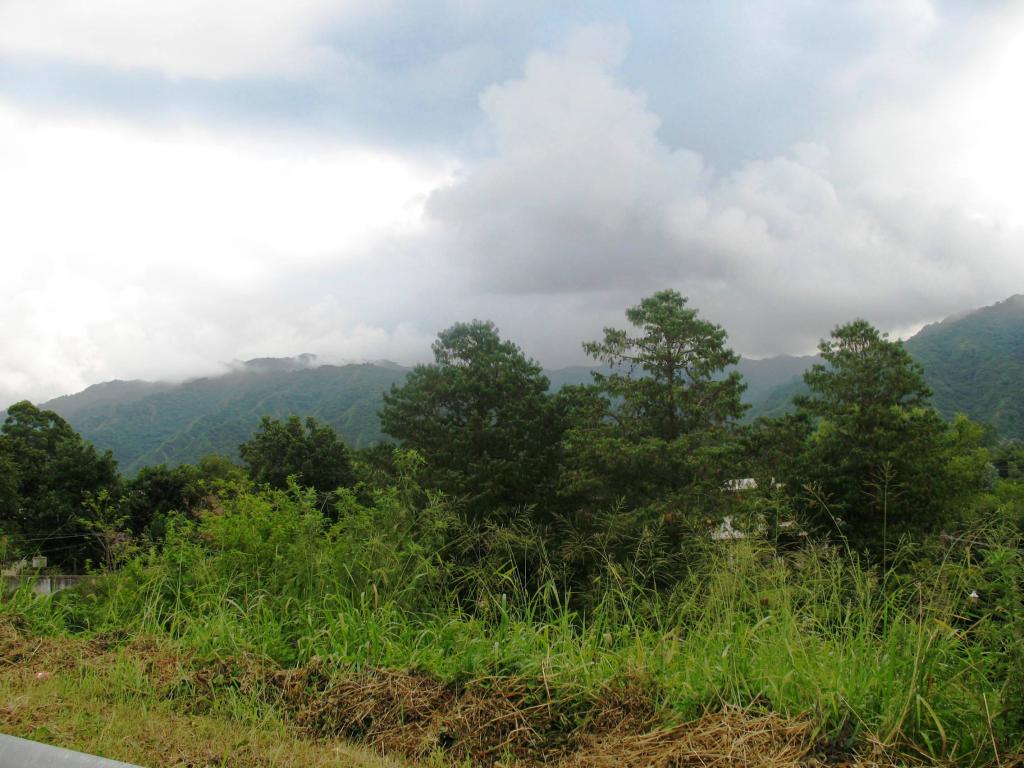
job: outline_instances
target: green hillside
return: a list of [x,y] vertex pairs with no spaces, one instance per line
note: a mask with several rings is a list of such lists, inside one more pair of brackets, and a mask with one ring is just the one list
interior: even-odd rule
[[[292,414],[311,415],[333,426],[351,446],[362,447],[382,439],[376,414],[383,392],[405,376],[406,368],[376,364],[306,367],[287,365],[287,359],[278,361],[252,361],[236,371],[218,377],[204,378],[173,385],[138,382],[111,382],[94,386],[77,395],[55,399],[43,405],[63,415],[82,435],[102,449],[112,450],[123,471],[130,474],[149,464],[194,462],[207,453],[220,453],[235,456],[238,444],[249,438],[264,414],[280,418]],[[128,396],[118,400],[120,392]]]
[[744,394],[744,400],[752,406],[745,416],[745,420],[751,421],[758,416],[775,416],[785,412],[791,402],[793,386],[803,387],[801,374],[811,366],[822,361],[818,356],[790,356],[783,355],[759,360],[743,358],[735,368],[743,375],[747,388]]
[[1002,302],[927,326],[905,343],[906,347],[924,367],[926,379],[934,392],[934,405],[944,416],[951,417],[959,411],[974,419],[992,425],[1002,436],[1024,439],[1024,295],[1016,295]]
[[[264,414],[280,418],[291,414],[310,415],[334,427],[350,446],[361,448],[383,439],[377,415],[382,395],[394,383],[403,380],[409,369],[387,361],[348,365],[317,365],[314,357],[305,355],[294,358],[265,358],[247,361],[231,373],[174,384],[139,381],[113,381],[95,385],[77,394],[59,397],[42,405],[64,416],[82,435],[102,450],[111,449],[122,470],[130,475],[146,465],[194,462],[210,452],[236,456],[237,445],[250,437]],[[742,360],[738,367],[748,384],[747,400],[753,402],[808,364],[803,358],[774,358],[766,360]],[[574,366],[546,371],[553,389],[591,382],[591,367]]]
[[[974,420],[993,426],[1002,437],[1024,440],[1024,295],[1016,295],[994,305],[955,315],[926,327],[905,342],[905,347],[924,368],[925,378],[934,393],[933,402],[937,410],[948,418],[962,412]],[[793,396],[808,392],[799,373],[752,401],[754,405],[748,417],[777,416],[790,410]],[[808,366],[815,361],[806,358]]]
[[[149,464],[193,462],[209,452],[234,456],[238,445],[249,437],[264,414],[280,418],[291,414],[310,415],[333,426],[352,447],[364,447],[382,439],[377,413],[383,392],[405,377],[409,369],[386,361],[345,365],[317,365],[314,356],[305,355],[294,358],[267,358],[249,361],[228,374],[175,384],[134,381],[114,381],[92,386],[80,393],[54,399],[43,405],[65,417],[82,435],[102,449],[111,449],[124,471],[130,474]],[[929,326],[906,342],[906,347],[924,367],[926,379],[935,392],[934,404],[946,418],[963,411],[973,419],[993,425],[1005,437],[1024,439],[1024,296],[1015,296],[995,305],[955,316]],[[743,399],[752,406],[745,418],[780,415],[790,409],[793,396],[805,391],[801,373],[820,359],[813,357],[780,356],[761,360],[742,359],[736,367],[748,385]],[[577,366],[546,371],[553,389],[591,381],[591,367]]]

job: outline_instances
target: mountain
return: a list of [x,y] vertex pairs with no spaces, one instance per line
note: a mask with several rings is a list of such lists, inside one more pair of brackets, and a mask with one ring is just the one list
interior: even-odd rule
[[[904,342],[904,346],[923,367],[926,381],[932,389],[934,406],[946,419],[963,412],[973,420],[994,426],[1001,437],[1024,440],[1024,295],[1016,295],[991,306],[955,314],[939,322],[927,326]],[[750,398],[754,405],[748,416],[776,416],[790,410],[793,396],[808,392],[801,376],[802,371],[757,398]],[[807,367],[820,360],[805,357]]]
[[115,381],[93,386],[78,394],[59,398],[41,405],[62,415],[75,429],[101,449],[111,449],[123,472],[130,474],[149,464],[194,462],[210,452],[237,456],[237,446],[249,438],[265,414],[279,419],[292,414],[309,415],[333,426],[351,447],[364,447],[382,438],[376,413],[380,406],[381,396],[394,383],[403,380],[408,370],[399,366],[371,364],[317,365],[310,355],[297,358],[267,358],[245,362],[222,376],[202,378],[178,384]]
[[[134,381],[112,381],[92,386],[77,394],[59,397],[41,405],[65,417],[76,430],[102,450],[111,449],[123,472],[132,474],[145,465],[191,463],[211,452],[237,457],[237,446],[251,436],[264,414],[281,419],[291,414],[310,415],[334,427],[348,444],[359,449],[383,439],[377,415],[383,393],[406,377],[410,369],[385,360],[361,364],[321,365],[314,355],[302,355],[291,358],[260,358],[233,365],[229,373],[177,383]],[[738,368],[748,382],[748,395],[758,397],[808,364],[801,358],[775,358],[767,360],[742,360]],[[575,366],[545,371],[553,389],[591,382],[591,366]]]
[[783,355],[757,360],[742,357],[736,369],[743,377],[747,387],[744,393],[744,401],[752,405],[747,417],[752,419],[752,413],[756,411],[758,415],[767,415],[766,410],[773,410],[772,399],[778,397],[778,392],[786,392],[786,386],[795,381],[802,382],[802,374],[813,365],[823,361],[819,356],[787,356]]
[[[101,449],[110,449],[128,475],[150,464],[193,462],[210,452],[237,456],[237,446],[252,434],[264,414],[280,419],[291,414],[310,415],[333,426],[351,447],[363,447],[383,439],[377,415],[383,393],[405,378],[410,369],[385,360],[358,364],[324,365],[312,354],[290,358],[263,358],[236,364],[224,375],[197,379],[178,384],[138,381],[111,381],[42,404],[65,417],[75,429]],[[935,407],[948,418],[959,412],[996,427],[1001,436],[1024,439],[1024,296],[1015,296],[993,306],[959,314],[925,328],[904,344],[924,367],[926,378],[935,392]],[[752,405],[746,419],[779,415],[790,409],[793,395],[806,391],[801,374],[821,358],[780,356],[760,360],[742,359],[736,367],[748,385],[743,399]],[[592,367],[578,366],[545,371],[553,388],[590,382]]]
[[1001,302],[927,326],[904,344],[925,369],[925,376],[934,393],[934,405],[944,416],[951,417],[961,411],[972,419],[992,425],[1002,437],[1024,439],[1024,295],[1015,295]]

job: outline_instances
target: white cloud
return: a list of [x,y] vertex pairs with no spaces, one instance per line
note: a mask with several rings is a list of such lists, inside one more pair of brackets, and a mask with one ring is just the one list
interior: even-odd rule
[[[873,104],[840,130],[837,139],[844,166],[836,170],[876,196],[891,200],[912,197],[915,203],[951,207],[978,219],[1024,226],[1024,197],[1018,193],[1024,168],[1024,101],[1019,96],[1021,75],[1024,71],[1024,9],[1018,3],[976,27],[962,31],[961,48],[966,48],[966,54],[938,64],[939,74],[928,81],[920,79],[900,97]],[[862,171],[866,167],[879,172],[868,175]],[[914,73],[920,69],[907,66]]]
[[173,77],[222,78],[255,74],[298,74],[337,59],[317,39],[327,25],[341,24],[365,12],[372,4],[359,0],[212,0],[5,0],[0,5],[0,54],[52,57],[115,67],[153,69]]
[[381,286],[345,285],[349,300],[312,310],[332,285],[299,286],[306,276],[328,270],[357,272],[391,240],[420,233],[423,200],[450,172],[447,165],[416,162],[374,149],[219,134],[190,127],[155,132],[112,121],[87,121],[27,113],[0,102],[0,212],[0,258],[4,280],[0,281],[0,399],[58,394],[113,376],[172,376],[199,371],[246,354],[295,354],[285,340],[303,349],[361,356],[367,349],[366,339],[391,332],[368,329],[354,307]]
[[[671,283],[692,297],[695,305],[730,330],[735,344],[745,352],[764,354],[808,349],[835,324],[862,315],[887,328],[901,327],[948,312],[1002,298],[1024,279],[1024,221],[1006,214],[1019,200],[1011,192],[1022,172],[977,162],[979,134],[996,140],[981,151],[1003,161],[1020,157],[1019,103],[995,84],[969,83],[965,90],[978,102],[995,89],[996,128],[981,125],[982,115],[966,117],[967,131],[925,127],[936,111],[907,105],[908,122],[934,141],[915,153],[907,174],[893,151],[855,152],[858,147],[886,147],[886,137],[862,126],[832,149],[821,143],[799,144],[780,156],[747,163],[729,174],[715,174],[696,152],[668,147],[657,137],[658,121],[640,94],[620,83],[614,71],[623,54],[624,37],[619,29],[591,29],[570,40],[561,52],[531,55],[522,78],[489,89],[480,100],[495,138],[495,152],[467,176],[433,195],[427,209],[448,232],[447,250],[481,290],[505,294],[600,295],[624,291],[634,297]],[[991,69],[986,62],[1019,62],[1021,48],[1013,35],[1003,35],[1000,47],[974,64],[998,83],[1017,68]],[[946,80],[927,84],[940,103],[949,104]],[[888,122],[883,128],[900,140],[899,124]],[[957,183],[957,174],[970,178],[971,184]],[[895,152],[913,149],[897,142]]]
[[[529,55],[522,76],[486,87],[479,100],[487,136],[484,157],[452,174],[456,165],[325,140],[208,129],[193,121],[146,128],[121,120],[51,114],[0,103],[0,399],[50,396],[114,377],[178,377],[216,369],[221,360],[308,351],[336,357],[422,359],[435,331],[456,320],[486,316],[548,365],[579,361],[579,342],[622,320],[623,309],[654,289],[678,286],[703,314],[727,327],[738,350],[758,354],[806,351],[836,323],[861,315],[886,328],[901,329],[1016,292],[1024,279],[1024,204],[1017,191],[1024,168],[1024,112],[1014,90],[1024,63],[1024,16],[1012,8],[957,31],[949,46],[950,20],[925,0],[850,0],[836,21],[815,6],[748,0],[709,26],[715,46],[744,45],[736,57],[752,77],[718,79],[733,55],[711,58],[703,100],[695,99],[693,74],[667,107],[664,82],[704,59],[679,57],[663,74],[629,67],[650,52],[623,27],[584,27],[558,48]],[[0,0],[0,54],[54,57],[205,79],[303,72],[324,65],[324,29],[388,15],[376,5],[304,0],[298,3],[103,2]],[[375,63],[405,72],[431,107],[436,69],[386,57],[389,25],[381,22]],[[709,112],[734,149],[705,156],[709,136],[675,144],[664,137]],[[851,51],[831,59],[831,39],[818,39],[821,24]],[[785,141],[760,142],[766,124],[785,125]],[[816,123],[816,106],[840,102],[843,109]],[[470,67],[458,55],[440,90]],[[713,90],[715,82],[747,83],[741,95]],[[453,33],[423,32],[437,53]],[[420,126],[398,107],[394,115],[416,136]],[[759,122],[756,111],[771,107],[788,116]],[[656,103],[672,111],[675,127],[663,126]],[[806,85],[835,94],[806,97],[796,90]],[[650,102],[636,82],[661,89]],[[750,26],[731,38],[738,15]],[[719,169],[707,157],[729,157]]]

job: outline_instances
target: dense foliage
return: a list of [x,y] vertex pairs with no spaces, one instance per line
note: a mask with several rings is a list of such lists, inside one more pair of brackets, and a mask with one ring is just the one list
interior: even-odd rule
[[997,304],[926,327],[907,342],[907,349],[924,367],[927,381],[934,391],[934,406],[944,417],[951,418],[957,413],[963,413],[975,420],[990,424],[1004,437],[1024,440],[1024,400],[1021,396],[1021,383],[1024,379],[1024,295],[1017,295]]
[[12,405],[0,430],[0,465],[4,478],[0,483],[0,531],[8,537],[8,555],[17,550],[41,553],[59,560],[83,565],[86,559],[97,555],[97,542],[83,521],[84,502],[118,486],[119,479],[114,461],[109,451],[102,454],[77,434],[64,419],[51,411],[41,410],[26,401]]
[[[818,541],[789,551],[762,537],[700,546],[670,585],[654,591],[640,583],[648,564],[642,547],[625,561],[607,557],[583,610],[573,608],[553,569],[542,578],[545,589],[527,588],[514,566],[519,552],[493,547],[487,568],[469,568],[455,556],[467,534],[450,505],[415,484],[416,457],[398,455],[396,484],[363,501],[344,494],[330,515],[319,507],[314,492],[231,489],[214,513],[172,523],[163,547],[147,553],[85,590],[61,593],[49,602],[18,594],[1,609],[36,631],[165,636],[202,659],[255,659],[315,670],[323,690],[332,678],[383,669],[409,669],[458,686],[476,680],[532,686],[525,704],[556,709],[569,728],[584,701],[600,701],[618,687],[641,684],[661,717],[671,723],[726,704],[789,716],[813,714],[822,741],[839,754],[877,743],[953,764],[981,764],[1024,747],[1023,569],[1019,536],[999,523],[983,524],[943,545],[945,557],[927,549],[895,571],[878,572]],[[237,706],[246,694],[242,679],[218,678],[216,684]],[[558,550],[540,541],[541,561],[557,562]]]
[[550,386],[539,365],[528,359],[516,345],[501,338],[492,323],[477,322],[457,324],[441,333],[433,346],[435,363],[415,367],[402,385],[396,384],[384,397],[381,421],[383,431],[419,452],[427,461],[429,485],[465,501],[465,509],[477,518],[537,502],[549,493],[557,464],[557,450],[562,430],[561,419],[548,392]]
[[[86,586],[40,602],[19,591],[2,609],[41,631],[162,634],[194,652],[217,658],[252,655],[285,666],[330,663],[337,674],[382,667],[416,670],[455,685],[470,679],[538,681],[549,710],[557,700],[569,722],[582,711],[574,698],[641,681],[650,706],[666,719],[695,716],[712,702],[813,716],[830,749],[847,750],[873,743],[938,760],[978,764],[1024,749],[1024,561],[1024,450],[961,415],[948,423],[933,409],[920,364],[862,319],[839,327],[824,341],[793,413],[744,425],[743,382],[723,329],[704,319],[675,291],[661,291],[627,310],[628,329],[611,328],[583,347],[601,363],[589,382],[553,389],[540,367],[487,322],[459,323],[438,334],[432,364],[419,366],[385,395],[381,427],[399,443],[352,451],[328,424],[294,415],[283,421],[268,416],[238,449],[246,466],[212,455],[192,465],[147,467],[128,480],[59,416],[24,403],[11,408],[0,436],[0,521],[9,559],[44,552],[59,566],[103,572]],[[70,551],[50,543],[72,535]]]
[[325,495],[338,488],[351,486],[355,480],[349,448],[330,427],[319,423],[312,416],[303,421],[293,415],[283,422],[266,416],[262,418],[259,430],[247,441],[239,446],[239,453],[254,481],[277,488],[287,488],[290,478]]
[[985,463],[957,467],[947,448],[947,426],[928,403],[931,394],[920,368],[899,342],[891,342],[862,319],[837,328],[819,347],[824,363],[813,366],[803,377],[812,395],[796,398],[797,411],[816,420],[797,479],[811,488],[815,503],[811,506],[820,525],[827,529],[831,522],[856,548],[867,547],[877,553],[884,553],[890,529],[897,536],[937,530],[955,514],[961,491],[981,491],[986,478]]
[[[933,392],[932,404],[942,417],[952,420],[958,412],[992,427],[1005,439],[1024,440],[1024,401],[1020,396],[1020,383],[1024,378],[1024,296],[1018,295],[991,306],[955,315],[939,323],[927,326],[906,341],[904,347],[914,360],[922,366],[926,383]],[[751,416],[776,417],[791,411],[793,398],[808,392],[800,371],[793,372],[783,368],[779,373],[789,373],[752,399]],[[792,362],[800,358],[783,358]]]
[[567,434],[563,492],[571,496],[576,508],[588,513],[596,505],[624,504],[647,522],[678,523],[706,513],[728,477],[734,477],[738,464],[731,452],[735,444],[735,423],[745,408],[741,402],[743,386],[739,373],[724,371],[739,359],[726,345],[725,330],[700,318],[676,291],[661,291],[625,313],[635,331],[607,328],[603,340],[584,344],[585,351],[610,367],[608,373],[595,372],[593,386],[563,392],[570,418]]

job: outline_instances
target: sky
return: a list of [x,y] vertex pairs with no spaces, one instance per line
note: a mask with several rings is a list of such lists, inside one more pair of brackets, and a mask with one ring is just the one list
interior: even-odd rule
[[490,319],[531,356],[550,367],[587,362],[580,344],[625,323],[624,310],[660,288],[676,288],[706,318],[727,328],[732,348],[748,356],[807,353],[838,324],[861,316],[898,337],[952,313],[1024,293],[1024,0],[691,0],[685,3],[461,0],[0,0],[0,406],[25,398],[40,401],[109,379],[180,379],[219,372],[235,360],[312,352],[328,360],[427,361],[436,332],[459,320]]

